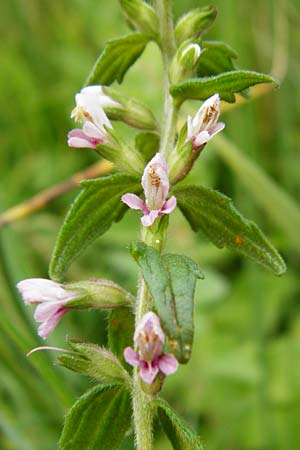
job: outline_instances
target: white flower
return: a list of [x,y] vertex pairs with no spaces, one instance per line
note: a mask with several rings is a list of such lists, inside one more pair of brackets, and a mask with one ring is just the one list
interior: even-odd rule
[[153,224],[156,218],[164,214],[169,214],[176,208],[176,198],[173,196],[167,200],[170,185],[168,177],[168,169],[167,164],[163,156],[158,152],[147,165],[145,168],[142,178],[142,188],[143,186],[146,201],[144,203],[136,194],[128,193],[122,196],[122,201],[133,209],[140,210],[145,214],[141,219],[143,225],[147,227]]
[[215,94],[207,99],[200,108],[194,118],[188,115],[187,122],[187,141],[189,140],[193,143],[193,147],[197,149],[205,144],[215,135],[224,129],[225,124],[221,122],[218,123],[220,112],[220,99],[219,94]]
[[46,279],[33,278],[20,281],[17,286],[25,304],[38,304],[34,316],[35,320],[42,323],[38,330],[38,334],[46,339],[56,326],[62,317],[70,308],[67,307],[68,302],[81,295],[78,293],[66,290],[59,284],[53,281]]

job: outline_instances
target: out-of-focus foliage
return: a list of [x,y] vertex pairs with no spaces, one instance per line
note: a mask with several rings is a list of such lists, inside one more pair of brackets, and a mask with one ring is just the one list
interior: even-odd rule
[[[300,11],[297,0],[276,0],[245,2],[235,0],[215,1],[219,16],[206,38],[227,41],[240,54],[235,65],[281,76],[287,72],[280,89],[225,114],[226,134],[241,151],[282,187],[284,195],[291,195],[292,208],[285,208],[285,217],[280,222],[280,213],[276,213],[276,195],[268,204],[260,201],[255,185],[233,175],[234,164],[227,164],[213,143],[208,145],[189,178],[231,196],[241,212],[256,221],[281,251],[288,265],[287,275],[277,278],[227,250],[217,250],[202,237],[194,236],[179,212],[172,215],[167,251],[187,254],[197,261],[207,278],[198,282],[195,308],[196,322],[195,339],[191,361],[167,381],[162,396],[195,427],[210,450],[293,450],[300,448],[300,374],[299,239],[292,229],[299,216],[300,178],[300,148],[299,33]],[[9,0],[1,5],[0,84],[1,100],[0,121],[1,125],[0,204],[1,211],[64,179],[95,161],[97,157],[88,150],[72,150],[66,147],[66,135],[71,126],[69,115],[73,105],[73,96],[81,87],[106,40],[119,36],[127,30],[117,1],[91,0]],[[39,343],[30,306],[25,310],[14,288],[16,282],[27,277],[47,277],[48,264],[57,233],[69,204],[77,193],[73,192],[55,201],[45,209],[1,231],[0,264],[0,369],[1,373],[0,448],[4,450],[54,450],[62,427],[63,416],[74,400],[93,382],[51,364],[55,357],[49,353],[35,353],[27,360],[25,353]],[[93,277],[110,278],[134,293],[137,279],[136,265],[129,254],[128,243],[138,237],[139,220],[135,212],[129,212],[123,222],[114,226],[80,257],[68,273],[69,281]],[[126,74],[122,92],[143,99],[160,117],[162,80],[159,53],[151,43],[140,61]],[[107,320],[105,313],[95,312],[73,312],[66,316],[47,342],[52,345],[65,346],[65,334],[105,346]],[[176,18],[189,8],[200,6],[196,0],[183,1],[175,0]],[[171,448],[161,433],[154,449],[163,450]],[[182,115],[193,112],[200,103],[184,104]],[[129,436],[121,450],[132,450],[132,440]],[[235,171],[242,170],[241,162]]]

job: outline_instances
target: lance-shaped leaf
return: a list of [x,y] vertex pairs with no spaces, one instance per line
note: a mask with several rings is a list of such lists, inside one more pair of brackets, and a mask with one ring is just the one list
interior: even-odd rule
[[81,184],[85,187],[79,194],[72,205],[67,215],[59,234],[50,265],[50,275],[52,279],[60,281],[63,277],[66,270],[74,260],[77,257],[84,251],[89,244],[108,230],[114,221],[119,220],[121,214],[124,210],[123,205],[120,200],[121,196],[127,192],[137,192],[140,188],[140,181],[126,174],[121,173],[93,180],[85,181]]
[[235,67],[233,63],[233,59],[236,59],[238,55],[235,50],[225,43],[221,41],[203,41],[201,44],[202,51],[200,56],[197,70],[197,74],[199,77],[203,77],[220,74],[221,73],[235,70]]
[[148,35],[141,33],[136,33],[108,41],[96,62],[89,76],[86,81],[86,85],[100,84],[101,85],[109,85],[116,81],[122,83],[124,77],[128,69],[132,66],[142,53],[149,39]]
[[179,45],[183,42],[188,39],[194,39],[199,37],[210,27],[214,20],[217,14],[217,9],[212,5],[211,5],[193,9],[186,14],[180,17],[176,25],[175,32],[175,36],[177,44]]
[[257,225],[243,217],[237,210],[230,199],[217,191],[198,186],[185,186],[174,189],[178,205],[182,212],[189,222],[194,231],[202,230],[206,235],[217,247],[221,248],[225,246],[237,250],[273,272],[278,276],[286,271],[285,263],[277,251],[264,235]]
[[156,409],[156,416],[172,445],[174,450],[204,450],[204,447],[201,442],[200,439],[191,429],[176,413],[165,401],[161,399],[154,400],[154,406]]
[[172,95],[177,101],[180,104],[187,99],[193,99],[204,100],[216,93],[219,93],[220,98],[225,101],[231,103],[235,103],[235,93],[238,93],[254,85],[262,83],[275,83],[275,80],[270,76],[253,71],[237,70],[223,73],[215,76],[190,79],[175,85],[171,86],[170,91]]
[[128,367],[131,367],[125,361],[123,354],[126,347],[132,346],[135,327],[134,321],[134,316],[132,312],[129,308],[118,308],[111,311],[108,321],[108,341],[109,347],[114,354],[118,357],[120,361]]
[[164,330],[168,336],[168,343],[179,362],[186,363],[190,357],[193,339],[193,307],[195,286],[197,278],[204,278],[196,262],[185,256],[172,254],[167,254],[163,256],[155,249],[140,242],[134,242],[131,246],[131,253],[139,265],[144,279],[153,298],[155,308],[159,316]]
[[121,386],[110,384],[97,386],[86,393],[73,405],[66,418],[62,434],[59,443],[60,450],[117,450],[130,426],[131,418],[131,403],[129,393]]
[[94,279],[88,280],[68,283],[64,284],[64,288],[73,292],[77,292],[81,295],[68,302],[68,307],[82,309],[90,308],[97,309],[110,309],[125,306],[133,306],[134,302],[134,297],[127,291],[118,285],[109,280],[99,279]]
[[123,367],[117,357],[111,352],[95,344],[78,342],[71,340],[67,340],[73,352],[66,353],[58,356],[59,364],[68,369],[97,379],[102,382],[116,382],[130,384],[130,379],[129,375]]

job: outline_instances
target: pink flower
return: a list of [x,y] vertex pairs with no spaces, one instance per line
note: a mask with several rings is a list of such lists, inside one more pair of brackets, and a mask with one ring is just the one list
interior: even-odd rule
[[131,366],[140,366],[140,376],[145,383],[150,384],[154,381],[160,370],[165,375],[169,375],[175,372],[178,367],[178,363],[175,357],[171,354],[164,354],[162,350],[165,338],[158,316],[152,312],[148,312],[143,317],[140,323],[137,327],[134,336],[134,341],[138,348],[138,352],[135,352],[131,347],[127,347],[124,351],[124,358]]
[[168,200],[166,200],[170,186],[168,176],[168,169],[167,164],[163,156],[159,153],[157,153],[145,168],[142,178],[142,186],[144,190],[145,197],[145,201],[144,203],[136,194],[128,193],[122,196],[122,201],[131,208],[136,210],[140,210],[145,214],[141,219],[142,224],[146,227],[152,225],[156,219],[158,217],[164,214],[170,214],[176,206],[176,199],[174,195]]
[[16,285],[22,297],[25,304],[36,304],[38,305],[35,312],[34,317],[37,322],[41,322],[37,333],[43,338],[47,338],[56,326],[62,317],[70,308],[66,307],[68,302],[79,296],[78,292],[67,291],[59,284],[47,279],[28,279],[21,281]]
[[197,149],[205,144],[215,135],[224,129],[225,125],[224,123],[218,123],[218,119],[220,114],[220,99],[219,94],[215,94],[207,99],[200,108],[194,118],[188,115],[187,122],[187,142],[188,140],[192,141],[194,149]]
[[73,129],[68,135],[68,144],[70,147],[85,148],[96,148],[97,145],[103,143],[107,143],[109,139],[106,128],[112,128],[111,124],[103,109],[104,106],[121,106],[104,93],[101,86],[88,86],[83,89],[75,96],[76,102],[76,106],[71,113],[71,117],[83,124],[82,129]]

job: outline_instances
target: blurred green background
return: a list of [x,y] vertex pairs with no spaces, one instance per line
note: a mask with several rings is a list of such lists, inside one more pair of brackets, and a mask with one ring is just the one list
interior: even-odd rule
[[[223,139],[215,139],[206,148],[191,176],[193,180],[217,189],[232,197],[242,213],[256,221],[280,250],[288,265],[287,275],[277,278],[231,251],[216,249],[202,237],[193,234],[178,211],[172,215],[168,248],[192,256],[200,265],[207,278],[198,283],[195,308],[196,330],[192,361],[167,380],[162,396],[201,434],[208,450],[300,450],[300,312],[299,294],[300,224],[300,126],[300,6],[297,0],[270,0],[262,1],[216,0],[219,16],[206,38],[224,40],[239,52],[238,67],[272,73],[283,80],[280,89],[230,111],[221,117],[227,123]],[[128,32],[117,1],[91,0],[5,0],[1,3],[0,34],[1,133],[0,196],[0,212],[65,179],[96,161],[96,156],[91,151],[68,149],[65,136],[73,125],[69,117],[74,104],[74,93],[79,90],[106,40]],[[16,282],[27,277],[47,277],[47,267],[56,236],[70,202],[77,195],[74,191],[59,198],[37,213],[0,230],[0,396],[0,450],[53,450],[59,437],[64,415],[74,400],[91,385],[92,381],[53,365],[56,357],[49,352],[41,352],[26,358],[25,353],[40,343],[30,307],[25,309],[15,289]],[[136,268],[128,252],[128,243],[138,236],[139,219],[136,213],[129,212],[122,223],[115,225],[71,267],[68,273],[69,281],[91,277],[110,278],[134,292],[137,280]],[[144,100],[161,117],[162,99],[161,62],[157,49],[151,43],[144,55],[129,72],[121,90]],[[48,340],[49,345],[64,346],[64,335],[83,338],[87,341],[106,344],[105,314],[100,312],[73,313],[67,315]],[[173,5],[176,18],[188,9],[206,3],[193,0],[183,2],[176,0]],[[171,447],[162,435],[158,434],[155,450],[166,450]],[[195,111],[199,104],[186,102],[182,115]],[[134,449],[131,437],[121,450]],[[120,127],[128,139],[133,136],[125,127]]]

